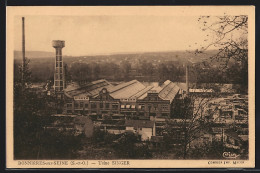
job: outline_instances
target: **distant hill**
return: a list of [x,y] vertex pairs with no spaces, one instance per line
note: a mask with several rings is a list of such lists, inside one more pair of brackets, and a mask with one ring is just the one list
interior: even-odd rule
[[[26,51],[26,53],[25,53],[27,58],[33,59],[36,58],[48,58],[55,57],[55,52],[51,52],[39,51]],[[22,57],[22,51],[14,51],[14,59],[21,59]]]
[[[137,59],[148,60],[153,60],[174,61],[185,62],[188,60],[194,62],[199,62],[203,60],[203,59],[207,59],[211,56],[218,52],[215,50],[210,50],[208,51],[207,51],[202,54],[194,54],[194,52],[180,51],[176,51],[154,52],[147,52],[125,53],[117,53],[105,55],[97,55],[75,56],[69,56],[63,55],[65,61],[73,61],[71,62],[78,61],[84,62],[87,61],[99,61],[103,59],[104,60],[110,61],[131,60]],[[55,57],[55,52],[35,51],[26,51],[26,57],[32,60],[34,59],[47,58],[51,58]],[[14,51],[14,58],[17,59],[22,59],[22,52],[20,51]]]

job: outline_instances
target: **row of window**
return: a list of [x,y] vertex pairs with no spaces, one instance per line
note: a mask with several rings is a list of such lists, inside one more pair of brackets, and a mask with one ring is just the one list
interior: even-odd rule
[[[77,107],[83,108],[83,107],[87,108],[89,106],[88,103],[85,103],[85,107],[83,102],[81,102],[79,103],[75,102],[74,105],[77,109]],[[110,104],[108,103],[100,103],[99,106],[100,109],[105,108],[109,109],[110,108]],[[91,108],[97,108],[97,104],[95,103],[91,103]],[[112,109],[118,109],[118,105],[117,104],[113,104],[112,107]],[[68,108],[72,107],[72,105],[73,104],[69,103],[67,105]]]
[[[81,114],[87,114],[92,113],[93,114],[97,113],[97,111],[93,111],[83,110],[76,110],[73,112]],[[107,114],[111,112],[108,111],[101,111],[102,114]],[[112,111],[111,113],[113,114],[117,114],[120,112],[116,111]],[[72,113],[72,110],[67,110],[67,113]]]
[[[88,103],[85,103],[85,106],[83,102],[77,103],[76,101],[74,104],[75,108],[84,108],[82,107],[88,108]],[[101,109],[105,108],[108,109],[110,108],[110,104],[108,103],[99,103],[99,108]],[[134,109],[136,108],[135,105],[121,105],[120,109]],[[141,110],[145,110],[145,105],[143,104],[139,105],[138,104],[138,109]],[[169,106],[167,105],[162,105],[162,110],[169,110]],[[91,103],[91,108],[97,108],[97,103]],[[112,104],[112,109],[118,109],[118,104]],[[72,105],[73,104],[69,103],[67,105],[68,108],[72,107]],[[156,110],[157,110],[157,105],[153,105],[153,109]],[[148,109],[150,110],[152,109],[152,105],[148,105]]]

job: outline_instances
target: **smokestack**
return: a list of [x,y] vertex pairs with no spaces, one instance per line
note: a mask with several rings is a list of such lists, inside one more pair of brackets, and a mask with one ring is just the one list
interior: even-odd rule
[[24,22],[25,20],[23,16],[22,18],[22,56],[23,60],[22,65],[22,84],[24,84],[24,76],[25,62],[25,27]]
[[189,94],[189,67],[187,63],[186,66],[186,84],[187,90],[187,94]]

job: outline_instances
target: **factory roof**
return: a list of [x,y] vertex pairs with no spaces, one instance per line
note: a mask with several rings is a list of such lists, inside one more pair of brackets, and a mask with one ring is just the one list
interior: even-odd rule
[[145,88],[145,86],[143,84],[136,80],[132,80],[132,81],[120,84],[114,87],[108,89],[108,92],[109,90],[111,96],[116,99],[127,99],[134,95]]
[[140,98],[138,99],[146,97],[148,91],[149,91],[153,88],[155,87],[152,86],[148,86],[138,92],[132,96],[130,97],[133,98]]
[[65,90],[66,95],[71,97],[78,96],[93,96],[97,95],[102,88],[110,88],[114,86],[107,81],[103,79],[101,80],[99,80],[91,82],[80,87],[72,90],[67,91],[67,93]]
[[114,86],[107,81],[103,79],[102,80],[94,81],[85,85],[80,87],[76,84],[74,84],[70,86],[65,90],[65,94],[70,97],[75,97],[75,96],[84,98],[91,97],[96,97],[103,88],[106,88],[110,94],[114,99],[136,99],[141,100],[145,98],[149,92],[153,92],[157,93],[160,98],[164,100],[168,100],[172,102],[179,90],[186,87],[183,83],[174,83],[169,80],[165,81],[162,85],[163,86],[146,86],[140,82],[136,80],[134,80],[127,82],[121,83],[115,86]]
[[164,86],[162,90],[158,93],[160,94],[158,94],[161,99],[166,100],[170,100],[170,102],[172,102],[178,92],[179,92],[180,88],[177,84],[172,82],[168,82],[166,86]]

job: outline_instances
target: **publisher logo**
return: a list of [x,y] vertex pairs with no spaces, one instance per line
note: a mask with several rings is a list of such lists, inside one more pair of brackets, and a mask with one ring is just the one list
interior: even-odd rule
[[223,155],[224,158],[229,158],[234,159],[238,157],[239,155],[235,153],[228,152],[224,152]]

